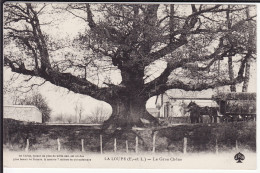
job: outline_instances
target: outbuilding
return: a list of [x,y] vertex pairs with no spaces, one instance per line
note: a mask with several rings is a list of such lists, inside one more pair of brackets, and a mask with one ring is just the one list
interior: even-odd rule
[[25,122],[29,122],[42,123],[42,114],[40,110],[35,106],[31,105],[4,105],[3,110],[3,118],[7,118],[16,120]]

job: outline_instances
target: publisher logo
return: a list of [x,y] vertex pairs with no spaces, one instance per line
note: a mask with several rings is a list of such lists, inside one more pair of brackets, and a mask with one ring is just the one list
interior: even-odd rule
[[237,153],[234,157],[234,158],[237,162],[238,163],[242,163],[242,162],[245,158],[245,156],[243,154],[239,152],[240,153]]

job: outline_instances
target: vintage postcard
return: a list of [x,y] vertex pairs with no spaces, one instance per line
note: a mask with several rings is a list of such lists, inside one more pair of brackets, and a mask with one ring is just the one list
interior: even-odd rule
[[252,3],[164,3],[147,3],[127,2],[123,3],[29,2],[20,2],[8,1],[3,4],[3,158],[3,168],[111,168],[134,169],[197,169],[220,170],[257,170],[257,139],[256,134],[257,112],[257,74],[257,5]]

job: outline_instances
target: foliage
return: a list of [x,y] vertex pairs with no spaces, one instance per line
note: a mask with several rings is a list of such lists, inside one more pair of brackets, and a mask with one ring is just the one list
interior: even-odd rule
[[18,104],[25,105],[33,105],[35,106],[41,111],[42,115],[42,122],[45,123],[43,122],[48,122],[50,119],[51,112],[51,108],[48,105],[46,99],[39,93],[35,92],[30,96],[26,96],[28,97],[22,98],[20,99]]
[[239,92],[241,93],[231,92],[222,92],[218,93],[212,96],[213,99],[218,101],[223,100],[223,101],[230,100],[248,100],[248,101],[250,100],[255,101],[256,99],[256,93],[247,93]]
[[97,106],[91,113],[87,118],[89,120],[87,120],[89,123],[98,124],[102,123],[109,117],[111,113],[108,111],[110,110],[108,110],[102,106]]
[[76,113],[77,111],[76,116],[68,114],[63,114],[61,113],[55,116],[51,121],[57,123],[73,123],[97,124],[101,124],[106,120],[107,120],[111,113],[109,110],[102,105],[100,105],[94,108],[89,114],[85,114],[83,113],[84,109],[83,109],[82,105],[78,105],[74,107],[77,108]]
[[[88,95],[94,98],[109,103],[113,109],[112,118],[123,120],[116,122],[124,126],[129,121],[131,125],[140,124],[140,118],[154,120],[145,109],[145,103],[149,98],[163,93],[171,89],[181,89],[187,91],[199,91],[220,86],[233,85],[243,82],[248,75],[245,71],[246,66],[249,72],[249,60],[255,58],[256,48],[255,39],[256,23],[255,19],[256,15],[255,6],[238,4],[239,5],[173,4],[94,4],[80,3],[60,4],[14,3],[4,3],[4,65],[10,67],[12,71],[26,75],[39,77],[55,85],[66,88],[72,92]],[[83,28],[74,40],[66,39],[62,40],[57,36],[53,36],[50,32],[54,27],[45,23],[50,16],[54,19],[57,15],[66,17],[70,14],[76,18],[70,20],[81,20]],[[230,75],[226,72],[231,68],[226,61],[230,56],[234,66],[234,74]],[[116,75],[120,81],[113,80]],[[62,24],[59,20],[55,25]],[[130,118],[126,120],[125,116]]]

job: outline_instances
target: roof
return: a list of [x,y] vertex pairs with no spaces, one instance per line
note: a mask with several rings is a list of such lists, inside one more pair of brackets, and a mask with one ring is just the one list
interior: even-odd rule
[[[194,102],[201,107],[209,106],[210,107],[219,107],[217,103],[215,101],[211,100],[193,100],[193,102]],[[187,103],[189,103],[188,101]]]
[[4,105],[3,107],[4,113],[5,115],[18,114],[16,113],[22,114],[26,114],[31,111],[34,110],[41,113],[41,112],[36,106],[30,105]]
[[8,107],[19,108],[34,108],[38,109],[36,106],[32,105],[4,105],[4,107]]
[[254,92],[221,92],[223,93],[219,93],[212,96],[212,99],[217,100],[256,100],[256,93]]
[[156,112],[156,113],[160,111],[156,108],[147,108],[147,111],[152,113],[155,112]]

